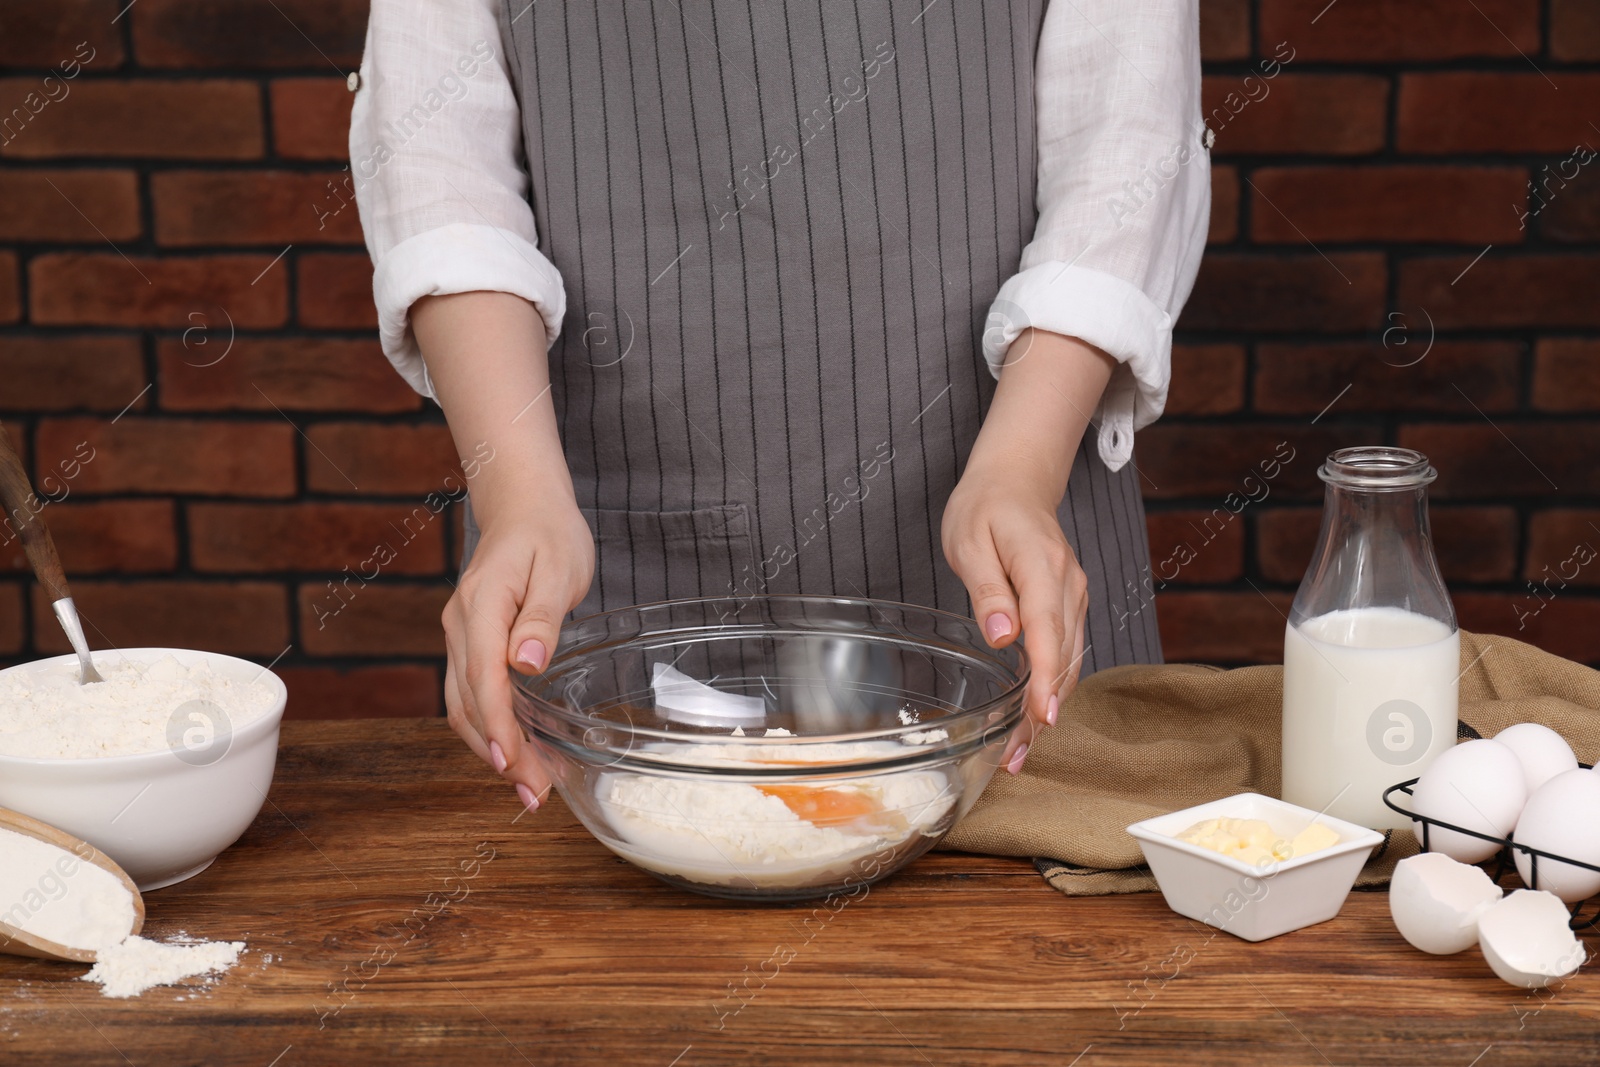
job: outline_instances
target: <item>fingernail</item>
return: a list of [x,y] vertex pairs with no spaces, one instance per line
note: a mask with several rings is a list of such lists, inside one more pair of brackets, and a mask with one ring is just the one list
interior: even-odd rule
[[1015,753],[1007,767],[1008,772],[1014,775],[1019,773],[1028,752],[1029,746],[1025,744]]
[[991,642],[1001,640],[1010,633],[1010,620],[1005,614],[996,612],[990,615],[985,622],[985,631],[988,638]]
[[1046,717],[1047,725],[1054,726],[1057,722],[1059,711],[1059,700],[1056,695],[1052,695],[1049,699],[1047,706]]
[[518,796],[525,808],[530,811],[536,810],[539,806],[539,800],[529,787],[522,783],[517,783],[515,787]]
[[542,642],[536,639],[527,639],[519,646],[517,654],[518,661],[531,665],[536,669],[543,669],[546,652],[545,647]]
[[488,747],[492,765],[493,765],[496,771],[502,773],[506,770],[508,763],[504,754],[497,742],[491,740]]

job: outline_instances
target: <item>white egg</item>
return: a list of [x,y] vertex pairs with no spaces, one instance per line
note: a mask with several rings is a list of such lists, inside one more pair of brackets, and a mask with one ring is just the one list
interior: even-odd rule
[[[1600,776],[1584,770],[1571,770],[1550,780],[1529,799],[1517,824],[1514,837],[1516,843],[1600,867]],[[1533,856],[1518,849],[1513,849],[1517,870],[1528,886],[1547,891],[1569,903],[1584,900],[1600,891],[1600,873],[1540,856],[1537,865],[1537,887],[1534,883]]]
[[[1521,764],[1511,749],[1493,740],[1481,739],[1461,743],[1437,756],[1413,787],[1412,812],[1501,840],[1512,831],[1527,799]],[[1433,826],[1427,832],[1428,851],[1441,852],[1463,863],[1475,863],[1490,857],[1501,847],[1500,840],[1485,840]],[[1416,820],[1413,824],[1419,842],[1424,839],[1424,825]]]
[[1578,769],[1579,763],[1571,748],[1559,733],[1538,723],[1522,723],[1504,729],[1492,739],[1513,750],[1523,769],[1529,797],[1548,781],[1559,774]]
[[1465,950],[1478,942],[1478,919],[1491,905],[1501,899],[1502,891],[1480,868],[1458,862],[1441,853],[1424,853],[1403,859],[1396,867],[1390,883],[1389,900],[1391,914],[1401,935],[1414,947],[1432,954],[1452,954]]
[[1479,941],[1485,957],[1496,975],[1512,985],[1532,989],[1542,988],[1575,972],[1586,960],[1586,950],[1569,928],[1570,915],[1561,901],[1550,893],[1527,890],[1518,890],[1488,908],[1479,919]]

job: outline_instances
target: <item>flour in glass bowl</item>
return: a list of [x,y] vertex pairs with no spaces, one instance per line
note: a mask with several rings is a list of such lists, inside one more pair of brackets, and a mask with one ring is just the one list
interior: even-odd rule
[[[767,785],[619,772],[604,773],[597,784],[598,801],[619,839],[612,847],[647,869],[711,885],[789,886],[849,872],[851,864],[882,849],[899,847],[919,834],[936,835],[958,798],[954,783],[940,770],[909,770],[850,778],[776,782]],[[653,746],[649,754],[653,760],[728,768],[757,767],[794,762],[794,751],[781,745],[698,744]],[[806,763],[860,763],[870,754],[892,756],[905,750],[896,742],[853,742],[808,746]],[[787,736],[787,730],[767,730],[767,737]]]
[[221,710],[233,731],[270,710],[276,701],[273,690],[265,684],[242,682],[222,676],[203,663],[185,666],[170,654],[146,663],[111,653],[97,653],[94,660],[104,682],[80,686],[76,661],[64,661],[44,667],[14,669],[0,674],[0,755],[25,758],[74,759],[118,756],[161,751],[170,747],[169,730],[176,710],[196,700]]

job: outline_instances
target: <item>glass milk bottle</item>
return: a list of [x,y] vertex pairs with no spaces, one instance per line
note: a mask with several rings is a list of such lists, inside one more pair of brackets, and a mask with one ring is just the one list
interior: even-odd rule
[[1333,451],[1318,473],[1326,485],[1322,524],[1312,560],[1297,592],[1286,629],[1284,659],[1282,796],[1286,801],[1375,829],[1405,827],[1409,821],[1386,807],[1381,798],[1386,787],[1419,775],[1434,757],[1457,742],[1459,630],[1431,543],[1426,493],[1436,474],[1424,455],[1413,450],[1376,446]]

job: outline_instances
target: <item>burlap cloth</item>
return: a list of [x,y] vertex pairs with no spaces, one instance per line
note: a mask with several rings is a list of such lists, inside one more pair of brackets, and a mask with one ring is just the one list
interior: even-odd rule
[[[1157,888],[1126,826],[1149,817],[1246,791],[1278,796],[1280,786],[1282,667],[1274,665],[1223,670],[1205,665],[1123,665],[1087,677],[1062,709],[1059,725],[1036,738],[1020,775],[997,773],[975,807],[941,844],[944,849],[1032,858],[1050,885],[1071,896],[1147,891]],[[1517,722],[1541,722],[1565,736],[1582,762],[1593,763],[1600,754],[1600,672],[1510,638],[1461,632],[1460,736],[1490,736]],[[1357,886],[1383,885],[1398,860],[1418,851],[1410,830],[1389,831],[1358,879]]]

